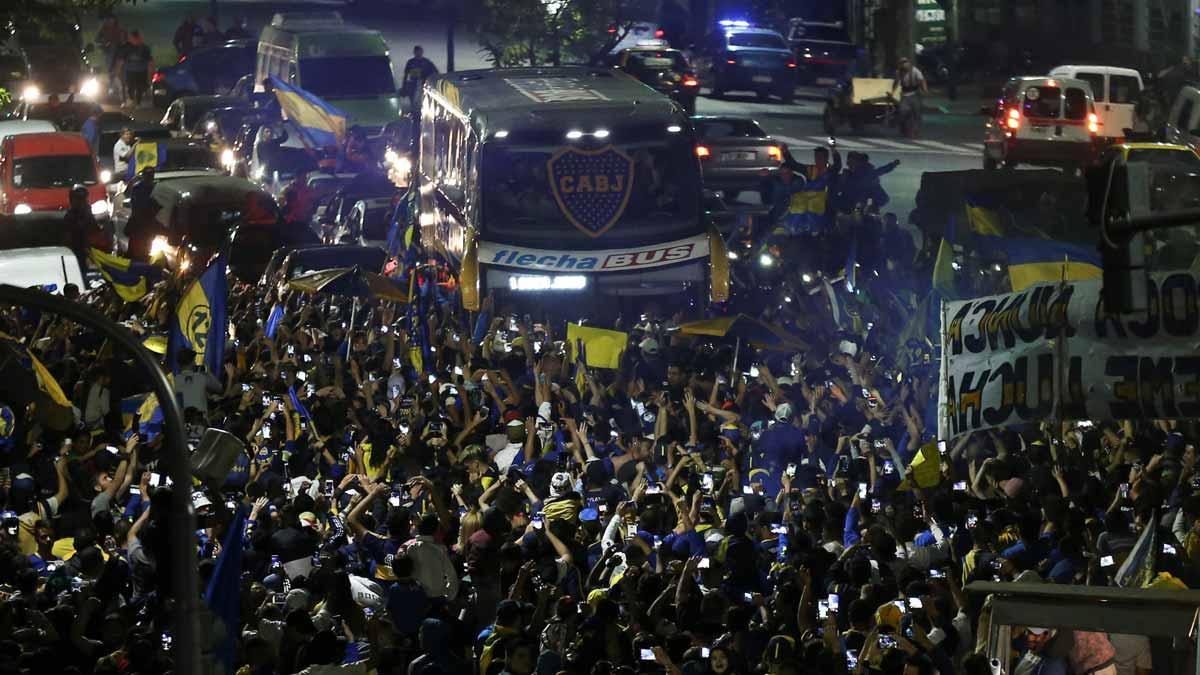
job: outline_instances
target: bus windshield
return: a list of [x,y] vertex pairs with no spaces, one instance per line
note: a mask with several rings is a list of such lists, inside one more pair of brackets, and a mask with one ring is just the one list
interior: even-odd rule
[[[613,150],[633,162],[624,210],[619,209],[621,200],[568,203],[551,185],[552,160],[561,155],[562,131],[540,132],[548,137],[527,144],[514,131],[508,143],[492,142],[484,146],[481,172],[483,200],[482,228],[486,236],[508,243],[559,248],[572,243],[590,248],[628,246],[687,237],[700,232],[701,180],[691,137],[684,133],[666,134],[658,127],[656,140],[650,132],[639,138],[629,130],[613,129],[612,137],[630,141],[587,151]],[[620,214],[608,228],[608,213]],[[602,245],[597,242],[597,232],[603,232]]]
[[301,59],[299,66],[302,88],[318,96],[331,99],[385,96],[395,95],[396,91],[389,58],[382,55]]

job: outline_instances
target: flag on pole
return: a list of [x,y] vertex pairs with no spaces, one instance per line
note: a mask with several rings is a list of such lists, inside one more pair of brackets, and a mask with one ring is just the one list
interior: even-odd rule
[[240,628],[241,580],[243,549],[242,544],[246,520],[245,507],[239,506],[234,514],[204,596],[206,605],[222,624],[225,631],[224,639],[216,651],[227,673],[234,673],[237,636]]
[[191,284],[180,300],[171,321],[168,342],[168,363],[173,373],[178,371],[178,353],[184,349],[190,349],[197,354],[197,364],[204,364],[210,373],[217,374],[222,372],[227,324],[226,302],[227,298],[226,257],[223,252],[215,259],[207,270]]
[[1139,588],[1155,580],[1155,573],[1157,550],[1159,546],[1157,532],[1158,515],[1156,510],[1143,529],[1130,552],[1114,576],[1114,582],[1117,586]]
[[345,138],[348,126],[348,115],[306,90],[294,86],[272,75],[269,79],[284,116],[298,130],[306,146],[313,148],[340,146]]

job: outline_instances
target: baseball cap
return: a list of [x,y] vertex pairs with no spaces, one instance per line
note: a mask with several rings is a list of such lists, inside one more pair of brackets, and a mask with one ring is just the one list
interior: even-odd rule
[[558,497],[563,495],[572,489],[573,482],[570,474],[565,472],[556,472],[552,477],[550,485],[550,495],[553,497]]
[[307,511],[300,514],[299,519],[299,524],[303,527],[310,528],[316,530],[320,530],[320,522],[316,515],[312,512],[307,512]]
[[788,403],[784,403],[777,406],[775,412],[775,419],[778,421],[786,421],[792,417],[792,406]]
[[1042,627],[1027,627],[1027,631],[1035,635],[1041,635],[1047,632],[1049,629]]

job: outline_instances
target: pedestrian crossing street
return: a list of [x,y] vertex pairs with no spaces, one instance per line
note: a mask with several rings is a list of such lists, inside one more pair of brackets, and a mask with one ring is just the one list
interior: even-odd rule
[[[899,137],[886,138],[872,137],[836,137],[837,148],[842,151],[878,152],[884,155],[893,154],[923,154],[969,156],[982,156],[982,146],[980,142],[947,142],[925,139],[910,139]],[[813,136],[795,137],[773,134],[773,138],[787,144],[794,155],[808,156],[803,154],[815,147],[828,145],[828,136]]]

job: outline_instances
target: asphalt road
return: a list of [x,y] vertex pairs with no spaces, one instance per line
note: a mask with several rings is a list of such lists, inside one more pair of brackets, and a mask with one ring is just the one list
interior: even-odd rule
[[[983,122],[979,116],[928,112],[924,115],[922,131],[918,139],[903,138],[895,128],[865,128],[861,134],[852,134],[848,128],[835,141],[842,153],[853,150],[867,153],[876,167],[899,158],[901,166],[880,180],[892,199],[884,211],[896,212],[902,224],[907,222],[907,215],[913,208],[922,173],[929,171],[948,171],[979,168],[981,164]],[[771,135],[786,143],[799,162],[811,161],[813,147],[827,144],[829,138],[823,131],[822,115],[825,104],[822,89],[801,89],[794,104],[785,105],[777,101],[760,102],[752,95],[729,94],[718,100],[702,95],[697,104],[697,115],[733,115],[753,118]]]
[[[958,114],[926,113],[920,139],[902,139],[896,129],[866,128],[861,135],[850,135],[848,130],[836,140],[841,151],[857,150],[868,153],[872,162],[877,166],[899,158],[902,164],[882,181],[892,200],[885,210],[897,213],[904,224],[912,208],[922,172],[969,169],[981,166],[982,119],[962,112],[968,106],[958,105]],[[228,27],[235,17],[246,16],[253,31],[269,22],[272,15],[280,11],[340,11],[347,20],[380,30],[390,45],[398,69],[417,43],[440,68],[446,64],[446,27],[428,7],[431,0],[363,0],[353,4],[332,0],[265,2],[258,0],[218,0],[222,28]],[[794,103],[760,102],[751,95],[730,94],[718,100],[703,95],[697,106],[697,114],[745,116],[757,120],[768,132],[788,144],[798,161],[809,161],[812,148],[827,141],[821,122],[824,101],[822,89],[801,89]],[[124,26],[142,30],[160,63],[175,60],[171,39],[176,26],[187,13],[200,18],[209,14],[209,3],[201,0],[152,0],[142,3],[118,6],[116,13]],[[460,29],[456,35],[455,65],[460,69],[489,67],[472,36]]]

